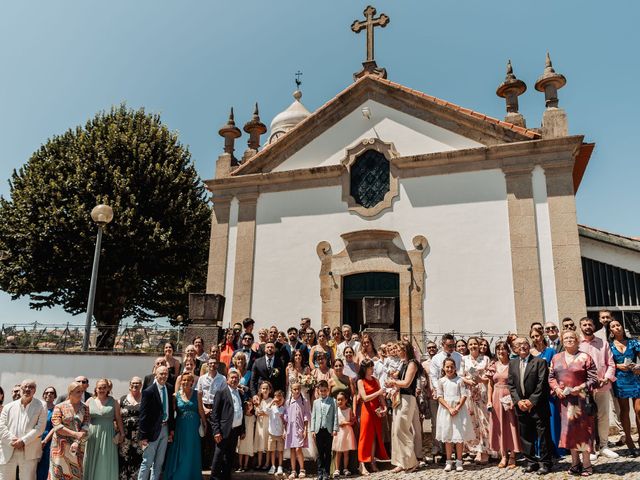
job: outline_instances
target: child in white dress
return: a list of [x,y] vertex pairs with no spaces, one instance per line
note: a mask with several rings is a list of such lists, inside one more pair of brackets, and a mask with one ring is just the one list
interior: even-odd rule
[[347,396],[344,392],[339,392],[336,397],[338,422],[339,429],[337,435],[333,438],[332,450],[336,453],[335,458],[335,471],[332,477],[336,478],[340,476],[340,466],[343,465],[343,475],[348,476],[351,474],[348,469],[349,459],[349,452],[356,449],[356,441],[353,426],[354,420],[352,410],[349,406]]
[[448,472],[452,470],[452,460],[453,446],[455,443],[456,455],[456,471],[463,471],[462,458],[464,442],[474,438],[474,432],[467,408],[463,408],[467,397],[467,392],[463,380],[457,376],[455,361],[448,357],[443,363],[444,376],[437,381],[437,394],[440,405],[437,416],[436,429],[436,439],[444,443],[447,457],[445,469]]
[[239,440],[237,448],[237,452],[239,456],[239,468],[235,472],[243,472],[247,470],[249,461],[254,455],[254,435],[256,418],[254,414],[254,407],[253,403],[245,400],[244,405],[245,437]]
[[[268,429],[268,410],[272,402],[272,388],[271,383],[267,381],[263,381],[260,386],[258,394],[259,398],[257,402],[254,400],[256,420],[254,443],[254,450],[257,455],[256,469],[268,470],[269,466],[269,459],[267,453],[267,445],[269,436]],[[264,454],[264,465],[262,462]]]

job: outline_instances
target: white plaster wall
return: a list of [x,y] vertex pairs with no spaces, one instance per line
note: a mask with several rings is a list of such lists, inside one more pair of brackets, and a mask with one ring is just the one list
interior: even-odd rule
[[233,290],[235,270],[236,245],[237,233],[237,227],[239,204],[237,199],[233,198],[230,204],[229,223],[229,232],[227,258],[224,295],[226,300],[223,316],[223,326],[229,326],[231,322],[231,309],[233,294]]
[[543,305],[544,322],[550,321],[558,324],[558,310],[551,232],[550,217],[547,198],[546,179],[544,171],[540,166],[536,166],[532,173],[532,183],[534,200],[537,238]]
[[581,236],[578,241],[580,241],[581,255],[588,258],[622,268],[628,270],[640,273],[640,252],[634,251],[621,247],[619,247]]
[[[368,100],[345,117],[278,166],[273,171],[282,171],[338,164],[345,155],[345,149],[354,145],[366,138],[379,138],[384,141],[393,143],[401,156],[423,154],[467,148],[480,147],[482,144],[374,101]],[[361,112],[364,107],[368,107],[371,113],[371,119],[364,118]]]
[[101,378],[108,378],[114,383],[113,396],[118,399],[128,392],[129,379],[134,376],[143,377],[151,372],[155,356],[131,355],[67,354],[36,352],[23,353],[7,352],[1,352],[0,357],[0,383],[5,393],[5,403],[9,402],[11,388],[25,379],[30,378],[35,380],[37,385],[36,398],[41,398],[43,390],[49,386],[55,386],[58,395],[66,393],[68,384],[80,375],[86,375],[90,382],[89,388],[92,393],[97,380]]
[[425,305],[426,329],[437,332],[455,330],[463,332],[505,332],[516,327],[505,181],[501,170],[486,171],[417,178],[401,180],[399,196],[395,201],[392,209],[372,219],[365,219],[348,211],[346,204],[341,201],[341,187],[331,187],[263,194],[258,198],[253,302],[252,315],[260,326],[274,324],[282,328],[297,324],[300,317],[309,315],[315,327],[320,325],[321,308],[319,272],[320,262],[316,253],[316,245],[324,239],[330,243],[335,254],[345,248],[339,234],[357,230],[375,228],[398,231],[405,249],[413,248],[411,241],[415,235],[426,235],[430,248],[425,258],[426,274]]

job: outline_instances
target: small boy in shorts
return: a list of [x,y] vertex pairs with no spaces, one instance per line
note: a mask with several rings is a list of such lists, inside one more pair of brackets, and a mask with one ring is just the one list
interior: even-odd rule
[[284,404],[284,394],[281,390],[277,390],[274,394],[274,398],[272,403],[268,410],[268,431],[269,435],[267,445],[267,450],[271,459],[271,468],[268,473],[278,475],[284,475],[283,469],[284,439],[284,415],[285,411]]

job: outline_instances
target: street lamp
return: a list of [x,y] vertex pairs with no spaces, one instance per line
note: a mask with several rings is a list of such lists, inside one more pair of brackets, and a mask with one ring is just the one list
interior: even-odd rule
[[91,212],[91,216],[93,220],[98,226],[98,230],[95,250],[93,263],[89,296],[87,306],[87,313],[85,323],[85,331],[82,350],[87,351],[89,346],[89,342],[94,305],[96,287],[101,245],[102,235],[104,226],[110,223],[113,219],[113,211],[111,207],[107,205],[101,204],[93,208]]

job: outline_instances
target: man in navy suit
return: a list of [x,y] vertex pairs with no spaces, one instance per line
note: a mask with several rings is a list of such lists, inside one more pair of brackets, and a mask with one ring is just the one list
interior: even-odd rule
[[245,435],[245,428],[242,399],[238,390],[240,375],[236,369],[230,369],[227,378],[228,387],[222,389],[216,393],[211,413],[209,418],[215,444],[215,449],[211,469],[211,480],[227,480],[231,478],[232,467],[234,462],[238,439],[243,439]]
[[155,381],[143,391],[140,409],[138,438],[143,450],[143,457],[138,476],[138,480],[160,480],[167,447],[167,443],[172,441],[175,424],[173,404],[172,400],[173,392],[173,387],[167,384],[168,370],[167,366],[158,366],[155,371]]
[[269,381],[273,387],[273,391],[278,390],[285,390],[285,366],[280,358],[276,354],[275,344],[270,341],[265,344],[265,355],[255,361],[252,368],[252,372],[250,386],[252,396],[257,396],[260,384],[265,380]]

